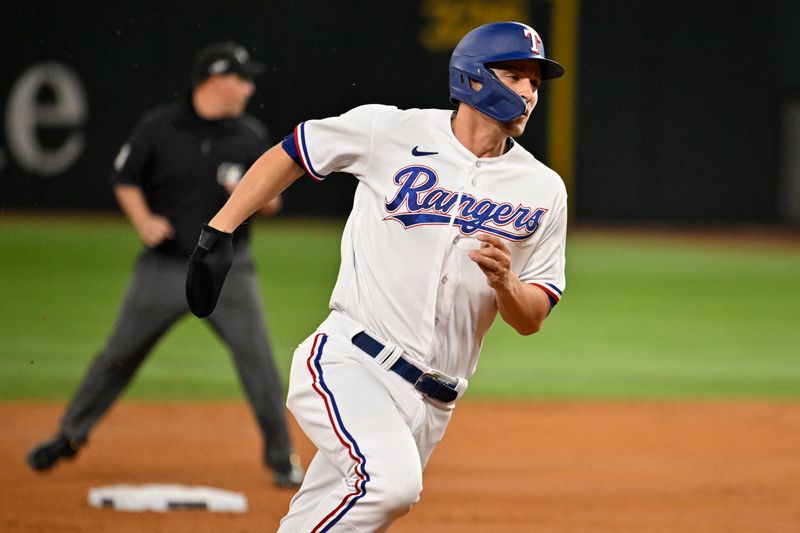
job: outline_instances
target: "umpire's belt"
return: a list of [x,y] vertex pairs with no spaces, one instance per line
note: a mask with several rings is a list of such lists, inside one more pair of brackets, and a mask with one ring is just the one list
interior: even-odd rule
[[[455,385],[442,380],[436,372],[424,371],[401,357],[391,366],[391,370],[397,373],[407,381],[413,384],[416,389],[429,397],[445,403],[450,403],[457,399],[458,394],[455,389]],[[373,358],[377,357],[384,349],[384,345],[364,332],[360,332],[352,338],[352,343]]]

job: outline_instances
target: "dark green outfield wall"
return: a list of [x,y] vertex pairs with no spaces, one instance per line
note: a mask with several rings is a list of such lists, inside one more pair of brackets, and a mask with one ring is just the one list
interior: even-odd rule
[[[783,103],[800,95],[800,3],[788,1],[683,1],[649,0],[645,2],[607,1],[583,2],[581,50],[576,211],[584,218],[652,219],[696,222],[708,220],[740,222],[781,220],[779,208],[780,115]],[[800,147],[783,147],[787,150],[800,151]]]

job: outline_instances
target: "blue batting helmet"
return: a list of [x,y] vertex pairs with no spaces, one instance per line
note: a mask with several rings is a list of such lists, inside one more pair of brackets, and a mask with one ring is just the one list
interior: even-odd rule
[[[536,31],[529,26],[516,22],[497,22],[481,26],[471,31],[463,37],[454,50],[449,65],[451,102],[460,101],[470,105],[485,114],[501,122],[508,122],[524,114],[526,106],[523,98],[504,85],[489,68],[489,64],[508,60],[529,59],[537,60],[541,67],[542,79],[558,78],[564,74],[564,68],[556,62],[546,58],[542,41]],[[482,83],[480,91],[472,90],[470,80]]]

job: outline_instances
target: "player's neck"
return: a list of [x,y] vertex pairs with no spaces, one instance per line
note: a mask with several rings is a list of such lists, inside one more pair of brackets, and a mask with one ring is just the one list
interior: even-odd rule
[[462,145],[479,158],[497,157],[504,153],[507,145],[508,136],[503,132],[495,121],[468,106],[462,105],[451,121],[452,130],[456,138]]

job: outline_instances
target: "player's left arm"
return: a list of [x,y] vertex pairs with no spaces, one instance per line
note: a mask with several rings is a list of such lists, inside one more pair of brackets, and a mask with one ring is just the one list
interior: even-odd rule
[[482,242],[478,249],[470,251],[469,256],[483,272],[486,277],[488,285],[494,289],[497,307],[501,317],[519,333],[523,335],[529,335],[539,331],[551,308],[550,300],[545,292],[537,286],[522,282],[511,269],[511,254],[509,249],[499,237],[487,234],[478,234],[477,239]]

